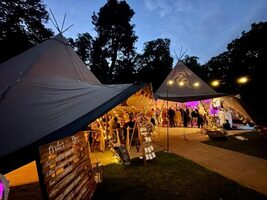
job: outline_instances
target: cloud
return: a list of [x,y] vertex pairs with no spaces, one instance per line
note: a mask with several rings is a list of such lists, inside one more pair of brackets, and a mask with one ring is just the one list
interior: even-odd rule
[[145,6],[147,10],[155,12],[161,17],[165,17],[168,15],[187,13],[192,13],[192,11],[200,10],[201,9],[205,7],[205,5],[208,5],[213,2],[210,0],[201,1],[197,0],[145,0]]
[[211,54],[214,51],[218,48],[220,37],[228,34],[227,30],[232,28],[228,27],[231,17],[221,5],[226,3],[215,2],[211,0],[204,0],[200,1],[196,0],[178,0],[174,1],[146,0],[145,3],[147,9],[154,13],[154,15],[158,15],[160,18],[158,23],[160,27],[160,36],[171,39],[171,51],[179,51],[182,45],[184,49],[188,49],[186,54],[194,55],[206,60]]
[[146,8],[150,11],[156,11],[156,13],[158,13],[161,18],[166,17],[166,16],[171,14],[173,9],[173,1],[169,0],[145,0],[145,4]]

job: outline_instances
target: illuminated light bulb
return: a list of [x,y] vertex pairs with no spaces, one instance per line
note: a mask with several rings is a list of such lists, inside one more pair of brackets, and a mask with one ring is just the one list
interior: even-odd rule
[[180,81],[179,84],[179,86],[184,86],[184,82]]
[[167,85],[173,85],[174,81],[173,80],[169,80],[167,83]]
[[217,80],[214,81],[210,84],[215,87],[219,86],[220,84],[221,83]]
[[246,77],[241,77],[236,81],[240,84],[243,84],[248,82],[248,78]]
[[193,85],[195,86],[193,87],[199,87],[200,83],[199,85],[199,82],[195,82]]

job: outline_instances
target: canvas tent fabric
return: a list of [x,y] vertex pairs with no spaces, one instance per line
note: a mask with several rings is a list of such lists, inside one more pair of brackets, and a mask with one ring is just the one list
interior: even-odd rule
[[[180,102],[184,102],[191,101],[208,99],[221,96],[225,95],[223,94],[218,93],[214,90],[206,83],[202,80],[186,66],[181,62],[177,62],[176,66],[174,68],[169,74],[156,92],[155,97],[161,99]],[[171,84],[167,83],[171,80],[174,82]]]
[[10,170],[35,159],[40,145],[46,143],[74,134],[84,126],[93,121],[145,86],[144,84],[132,84],[102,85],[68,44],[66,39],[61,35],[57,36],[40,44],[0,65],[0,90],[1,94],[0,107],[0,127],[1,131],[0,160],[0,172],[5,173]]
[[0,95],[2,96],[5,91],[9,88],[16,84],[19,80],[26,76],[29,77],[59,77],[68,79],[81,81],[88,82],[94,84],[100,84],[99,80],[98,80],[90,70],[88,70],[86,66],[69,44],[67,40],[60,34],[24,52],[1,64],[0,73]]
[[239,98],[237,96],[233,95],[229,95],[229,96],[220,97],[219,99],[221,100],[224,108],[227,109],[231,110],[233,112],[234,116],[238,116],[242,117],[244,121],[254,123],[253,119],[251,117],[246,111],[243,107],[241,103]]

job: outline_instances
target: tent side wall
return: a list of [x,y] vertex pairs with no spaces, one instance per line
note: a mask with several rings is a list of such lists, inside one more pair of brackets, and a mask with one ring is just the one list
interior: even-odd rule
[[103,115],[110,110],[119,104],[138,91],[144,87],[145,87],[145,84],[140,84],[138,85],[132,85],[123,91],[113,98],[101,105],[96,108],[90,112],[56,131],[29,145],[7,155],[0,158],[0,172],[4,174],[9,172],[32,161],[37,159],[39,155],[39,146],[53,141],[61,139],[65,137],[70,136],[77,132],[83,127],[92,122],[99,117]]

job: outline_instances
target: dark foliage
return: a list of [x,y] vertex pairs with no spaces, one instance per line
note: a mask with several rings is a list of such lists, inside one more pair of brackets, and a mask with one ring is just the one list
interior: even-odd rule
[[[227,51],[215,57],[211,58],[205,66],[209,71],[209,80],[215,79],[220,79],[222,83],[222,87],[218,88],[218,91],[237,94],[241,95],[243,103],[257,123],[263,124],[267,124],[265,114],[267,110],[265,105],[266,99],[264,92],[264,86],[266,85],[264,81],[267,61],[267,22],[261,22],[259,23],[255,23],[251,25],[251,30],[247,32],[242,32],[241,37],[233,40],[227,47]],[[241,76],[246,76],[250,81],[246,84],[237,84],[236,79]]]
[[44,23],[46,23],[48,19],[48,14],[42,1],[43,0],[11,0],[2,0],[1,3],[0,28],[1,35],[0,36],[0,52],[1,50],[0,59],[0,63],[10,58],[43,41],[51,37],[54,34],[51,30],[44,27]]
[[152,82],[153,88],[154,91],[158,90],[157,89],[172,69],[173,59],[170,54],[170,40],[168,39],[158,39],[156,40],[150,41],[145,43],[144,52],[143,54],[137,57],[138,77],[139,80],[145,82]]
[[[133,16],[134,12],[125,1],[110,0],[102,7],[101,7],[99,12],[93,14],[92,18],[92,22],[98,35],[95,40],[93,45],[92,60],[92,64],[91,69],[94,74],[104,83],[113,83],[118,81],[120,77],[129,75],[130,74],[134,74],[134,66],[132,60],[134,58],[135,52],[134,44],[137,39],[137,37],[134,32],[134,26],[130,23]],[[124,65],[120,64],[124,63]]]

